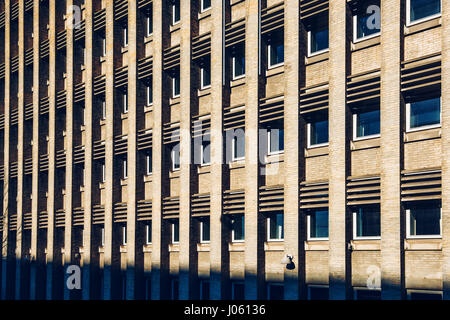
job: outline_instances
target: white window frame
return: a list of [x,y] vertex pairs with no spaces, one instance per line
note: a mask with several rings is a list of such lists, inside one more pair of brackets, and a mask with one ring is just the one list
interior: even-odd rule
[[434,19],[441,16],[442,14],[442,0],[440,2],[441,7],[440,9],[440,13],[436,14],[411,22],[411,18],[410,14],[411,10],[411,5],[410,1],[412,0],[406,0],[406,25],[407,27],[415,25],[429,20]]
[[201,13],[202,13],[210,9],[211,9],[211,4],[209,7],[205,8],[204,5],[204,0],[200,0],[201,4]]
[[307,123],[307,148],[309,149],[322,147],[327,146],[329,145],[329,141],[325,143],[313,144],[312,146],[311,141],[311,127],[312,129],[311,123]]
[[[178,241],[175,241],[175,222],[172,222],[171,225],[171,243],[174,244],[179,244],[179,238]],[[178,222],[178,232],[179,230],[179,220]],[[179,232],[178,234],[178,239],[179,237]]]
[[[273,151],[271,151],[272,138],[271,131],[272,130],[268,130],[267,133],[267,151],[268,155],[275,155],[284,153],[284,147],[283,150]],[[270,128],[273,129],[284,130],[284,127],[283,129],[277,128]]]
[[[150,224],[146,224],[146,245],[151,245],[152,243],[152,237],[151,237],[148,236],[152,234],[151,231],[152,227],[151,222],[150,220]],[[150,241],[149,240],[150,237]]]
[[201,86],[201,90],[203,90],[211,88],[211,69],[210,72],[210,84],[208,85],[204,85],[204,76],[205,68],[203,67],[201,67],[200,70],[201,81],[200,86]]
[[313,53],[311,51],[311,35],[312,31],[310,29],[307,33],[308,39],[307,49],[308,53],[308,57],[312,57],[329,51],[329,47],[325,49],[320,50]]
[[126,226],[122,226],[121,231],[122,229],[122,244],[123,246],[127,245],[127,228]]
[[[180,19],[176,21],[175,18],[176,3],[175,1],[172,5],[172,26],[174,26],[178,24],[179,22],[180,24],[181,18],[181,12],[180,13]],[[181,11],[181,5],[180,3],[180,7],[179,10]]]
[[146,106],[152,106],[153,104],[153,99],[150,99],[150,92],[152,92],[152,85],[147,85],[146,88]]
[[[379,236],[357,236],[357,216],[358,212],[357,211],[353,211],[353,239],[356,240],[379,240],[381,239],[381,235]],[[380,229],[381,227],[381,216],[380,217]],[[381,215],[381,213],[379,214]]]
[[128,112],[128,99],[127,92],[124,92],[122,95],[123,111],[122,109],[123,114],[127,114]]
[[[147,15],[146,18],[146,37],[150,37],[153,33],[153,26],[152,28],[152,32],[150,32],[150,27],[152,24],[150,23],[151,21],[152,20],[150,15]],[[151,15],[153,12],[152,10]]]
[[101,229],[101,246],[103,247],[105,244],[105,230],[103,226]]
[[177,168],[175,168],[175,153],[176,151],[174,147],[171,151],[171,159],[172,171],[179,171],[181,168],[181,153],[179,149],[178,152],[180,153],[179,155],[180,163],[178,165],[180,166]]
[[122,163],[123,175],[123,180],[126,180],[128,177],[128,172],[127,159],[123,159]]
[[87,52],[86,47],[83,47],[82,50],[83,58],[83,62],[81,66],[82,71],[85,67],[87,63]]
[[102,120],[105,120],[106,118],[106,101],[104,100],[102,100]]
[[201,166],[207,166],[211,164],[211,143],[212,142],[208,141],[209,142],[210,152],[210,161],[208,162],[204,162],[204,146],[202,142],[201,146],[200,151],[201,162]]
[[151,160],[150,162],[151,157],[148,153],[146,156],[146,174],[147,176],[152,175],[152,165]]
[[355,113],[353,115],[353,141],[357,141],[371,139],[378,138],[381,136],[380,133],[376,134],[369,135],[367,136],[357,137],[357,122],[359,114]]
[[[245,154],[244,155],[243,157],[236,157],[235,150],[235,146],[236,140],[234,140],[238,138],[238,136],[236,135],[234,135],[232,141],[232,161],[237,161],[244,160],[245,158]],[[244,136],[244,144],[245,142],[245,134]],[[244,150],[244,154],[245,152]]]
[[[281,226],[281,233],[283,234],[283,238],[279,239],[280,238],[271,238],[270,235],[271,220],[270,217],[267,217],[267,242],[283,242],[284,240],[284,226],[285,225]],[[283,217],[283,222],[284,220],[284,215]],[[277,215],[276,213],[275,216]]]
[[381,32],[381,30],[373,34],[359,38],[357,36],[357,28],[358,18],[358,14],[354,15],[353,16],[353,43],[356,43],[373,38],[380,36]]
[[106,57],[107,53],[106,44],[106,36],[104,37],[102,37],[102,56],[105,57]]
[[244,292],[245,290],[245,282],[243,281],[232,281],[232,287],[231,294],[232,292],[232,297],[231,297],[233,301],[235,298],[235,286],[238,285],[243,285],[244,287]]
[[411,112],[410,107],[411,109],[411,103],[406,103],[406,132],[412,132],[436,128],[440,128],[442,125],[442,97],[443,96],[439,97],[440,103],[440,120],[438,124],[422,126],[420,127],[412,128],[410,127],[411,123],[410,124],[411,116]]
[[122,28],[123,46],[125,48],[129,47],[128,46],[128,28],[127,26],[123,26]]
[[[181,87],[180,88],[180,92],[177,94],[175,94],[176,82],[176,78],[177,78],[175,74],[172,78],[172,97],[173,99],[178,98],[180,97],[181,91]],[[178,72],[178,77],[180,77],[180,75]],[[181,85],[181,81],[180,84]],[[180,79],[179,80],[180,82]]]
[[[235,54],[232,58],[232,81],[237,80],[245,77],[246,73],[245,66],[244,69],[244,73],[242,75],[236,76],[236,58]],[[244,55],[244,60],[245,58],[245,53]]]
[[411,209],[406,209],[406,235],[407,239],[441,239],[442,237],[442,207],[440,207],[440,218],[439,222],[440,226],[440,234],[438,235],[411,235],[411,229],[410,231],[411,223],[411,215],[410,213]]
[[105,163],[102,163],[102,181],[100,182],[104,183],[106,180],[106,167]]
[[210,240],[204,240],[203,237],[203,229],[205,221],[204,220],[200,220],[200,243],[210,243]]
[[235,233],[234,228],[231,228],[232,237],[231,238],[232,243],[241,243],[245,242],[245,216],[243,214],[239,215],[244,217],[244,239],[240,240],[242,239],[235,239]]
[[[310,213],[308,214],[307,215],[307,240],[310,241],[328,241],[329,239],[329,237],[311,237],[311,213]],[[315,215],[315,210],[314,213]],[[329,224],[328,227],[329,229]]]
[[[270,42],[267,46],[268,66],[268,68],[269,70],[280,66],[284,65],[284,61],[276,64],[272,64],[271,59],[271,53],[270,55],[272,45]],[[283,41],[283,45],[284,47],[284,43]]]

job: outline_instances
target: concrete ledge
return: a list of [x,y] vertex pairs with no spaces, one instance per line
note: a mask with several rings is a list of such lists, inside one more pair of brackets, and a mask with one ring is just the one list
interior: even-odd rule
[[412,251],[441,251],[442,249],[442,239],[406,239],[404,240],[405,250]]
[[329,241],[327,240],[323,240],[325,241],[305,241],[305,250],[308,251],[328,251],[329,249]]
[[379,251],[381,247],[381,243],[380,240],[351,240],[350,244],[353,251]]
[[200,252],[209,252],[210,250],[210,244],[208,243],[197,243],[197,251]]
[[264,244],[264,250],[267,251],[284,251],[284,241],[266,241]]
[[442,130],[441,128],[434,128],[432,129],[427,129],[418,131],[408,132],[404,132],[403,139],[405,143],[432,139],[441,138]]
[[230,242],[228,245],[229,252],[244,252],[245,250],[245,242]]
[[169,244],[169,252],[178,252],[180,251],[179,246],[179,244]]
[[442,17],[436,17],[436,18],[428,20],[409,26],[404,26],[404,32],[405,36],[411,35],[420,32],[437,27],[441,26],[442,22]]

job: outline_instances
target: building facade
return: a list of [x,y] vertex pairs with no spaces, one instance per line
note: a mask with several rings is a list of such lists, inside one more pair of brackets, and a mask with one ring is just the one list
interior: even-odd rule
[[450,1],[432,0],[0,0],[0,165],[2,262],[0,266],[1,299],[449,299],[450,282]]

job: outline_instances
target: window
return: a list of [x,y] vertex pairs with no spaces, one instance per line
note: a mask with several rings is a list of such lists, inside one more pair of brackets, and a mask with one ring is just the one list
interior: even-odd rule
[[328,144],[328,120],[320,120],[322,121],[317,121],[309,123],[308,124],[308,129],[307,127],[308,135],[308,148],[313,147],[317,147],[324,146]]
[[268,39],[268,67],[271,68],[281,65],[284,63],[284,35],[283,31],[280,31],[272,33]]
[[269,155],[273,154],[277,154],[283,152],[284,150],[284,131],[283,122],[279,122],[281,123],[274,124],[273,127],[269,127],[267,131],[268,137],[268,153]]
[[327,286],[317,285],[311,286],[308,286],[308,299],[311,300],[328,300],[329,298],[329,287]]
[[211,71],[210,58],[208,59],[206,59],[200,70],[201,72],[201,89],[205,89],[210,87],[211,85]]
[[102,120],[105,120],[106,118],[106,101],[104,100],[102,100]]
[[245,286],[243,282],[232,281],[232,300],[244,300],[245,298]]
[[181,71],[177,70],[173,73],[172,78],[172,98],[176,98],[180,96],[180,72]]
[[211,150],[210,145],[210,141],[202,141],[201,154],[201,158],[202,160],[201,165],[209,165],[211,161],[210,152]]
[[201,280],[200,283],[200,296],[199,294],[200,300],[209,300],[210,298],[210,282],[207,280]]
[[170,282],[170,288],[171,300],[178,300],[179,298],[179,283],[178,279],[172,278]]
[[234,161],[241,160],[245,158],[245,135],[243,129],[239,129],[235,131],[235,135],[233,136],[232,145],[232,160]]
[[328,17],[322,17],[317,19],[318,23],[315,23],[310,26],[308,33],[308,56],[311,56],[322,53],[327,51],[329,47],[329,38],[328,21]]
[[152,85],[151,83],[146,86],[146,106],[151,106],[153,102]]
[[127,93],[125,90],[122,94],[123,113],[125,114],[128,113],[128,100]]
[[307,235],[308,240],[328,240],[328,210],[316,210],[312,212],[307,216]]
[[105,230],[103,226],[101,229],[101,246],[104,246],[105,244]]
[[172,171],[176,171],[180,169],[180,153],[179,146],[177,143],[172,149],[171,155],[172,165]]
[[360,288],[362,289],[354,289],[354,296],[355,300],[381,300],[381,290],[372,289],[364,289]]
[[124,48],[128,46],[128,29],[126,25],[125,24],[122,28],[123,44],[123,46]]
[[150,221],[145,225],[146,233],[146,244],[151,244],[152,242],[152,222]]
[[442,292],[437,291],[417,290],[408,290],[408,299],[411,300],[442,300]]
[[406,107],[407,131],[411,131],[439,127],[441,123],[441,97],[436,97],[438,98],[434,98],[407,103]]
[[145,18],[146,28],[146,35],[147,37],[151,35],[153,32],[153,28],[152,13],[152,8],[150,8],[147,13]]
[[353,139],[356,140],[365,139],[374,137],[378,137],[380,133],[380,110],[373,110],[371,111],[361,112],[353,114]]
[[180,1],[178,0],[173,0],[172,3],[172,25],[175,25],[180,22]]
[[407,25],[409,25],[423,21],[431,19],[440,15],[441,13],[441,0],[407,0]]
[[126,245],[127,243],[127,230],[126,226],[122,226],[121,230],[122,232],[122,245]]
[[268,241],[279,241],[284,239],[284,214],[282,213],[271,214],[267,219],[267,228],[268,232],[267,237]]
[[410,208],[406,210],[407,224],[407,238],[441,238],[441,208],[437,205],[430,204],[428,205],[418,205]]
[[106,170],[105,163],[102,163],[101,166],[102,174],[101,181],[103,184],[106,180]]
[[203,243],[209,243],[210,241],[210,218],[208,217],[206,217],[201,220],[200,221],[200,242]]
[[364,206],[357,209],[353,214],[353,239],[378,239],[380,236],[380,212],[378,204],[373,206]]
[[103,36],[102,39],[102,56],[105,57],[106,57],[107,52],[106,45],[106,36]]
[[367,0],[360,3],[356,9],[356,13],[353,17],[353,41],[356,42],[365,39],[371,38],[379,35],[381,26],[379,24],[381,18],[379,12],[373,8],[376,7],[380,7],[380,0]]
[[201,12],[203,12],[211,8],[211,0],[200,0],[201,4]]
[[128,178],[127,165],[127,159],[123,159],[122,162],[123,175],[123,179],[127,179]]
[[151,175],[152,173],[152,155],[151,151],[146,154],[146,175]]
[[177,220],[173,220],[171,224],[171,240],[173,244],[175,244],[179,243],[179,221]]
[[279,284],[269,283],[267,286],[267,299],[270,300],[284,300],[284,288],[283,284]]
[[81,126],[84,126],[85,124],[85,108],[83,105],[81,108]]
[[233,68],[232,72],[232,76],[233,80],[235,80],[241,78],[245,76],[245,48],[243,44],[242,44],[235,47],[233,48],[232,55],[232,66]]
[[235,242],[240,242],[244,241],[245,237],[245,219],[243,214],[241,214],[233,216],[231,223],[232,229],[232,241]]
[[84,68],[87,63],[87,55],[86,48],[84,47],[82,48],[83,62],[81,66],[81,69],[85,69]]

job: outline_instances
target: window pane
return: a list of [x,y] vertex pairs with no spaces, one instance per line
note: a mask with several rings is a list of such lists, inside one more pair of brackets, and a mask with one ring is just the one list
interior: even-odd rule
[[234,234],[233,240],[244,240],[245,232],[244,226],[245,228],[244,219],[244,215],[238,215],[233,218],[232,225],[233,234]]
[[269,61],[271,66],[279,64],[284,62],[284,44],[283,33],[279,32],[272,35],[270,46],[270,50],[269,55],[270,55],[270,59]]
[[440,224],[441,212],[439,207],[420,207],[416,208],[410,208],[410,236],[435,235],[440,235]]
[[146,243],[149,244],[152,242],[152,225],[150,220],[146,226]]
[[270,227],[269,233],[270,239],[271,240],[280,240],[284,238],[284,234],[283,230],[284,224],[284,215],[281,213],[269,217],[270,223],[269,221]]
[[319,211],[319,210],[310,215],[310,238],[327,238],[328,236],[328,210]]
[[179,1],[175,1],[177,2],[173,5],[173,22],[175,23],[179,21],[180,19],[180,5]]
[[202,147],[203,148],[202,155],[203,155],[202,164],[209,164],[211,159],[210,158],[210,142],[203,142]]
[[440,124],[440,97],[438,98],[428,99],[426,100],[414,102],[410,104],[410,128],[414,128],[431,125]]
[[310,52],[313,53],[326,49],[329,47],[329,32],[328,27],[321,27],[323,28],[318,28],[311,31],[311,39],[310,48],[311,48]]
[[270,148],[270,152],[278,152],[284,150],[284,129],[275,128],[273,129],[269,129],[270,137],[270,142],[269,140]]
[[179,242],[179,223],[178,221],[174,221],[172,226],[173,230],[172,228],[173,236],[172,234],[173,238],[173,242]]
[[180,76],[179,71],[174,75],[173,80],[173,97],[180,95]]
[[[367,8],[372,5],[376,5],[379,6],[379,1],[368,1],[359,8],[356,20],[356,30],[357,34],[356,35],[358,39],[369,36],[376,33],[380,32],[380,29],[376,26],[373,15],[376,14],[372,11],[368,11],[371,13],[367,13]],[[376,17],[377,19],[380,17]]]
[[328,120],[324,120],[326,121],[321,121],[313,123],[311,123],[310,141],[310,145],[314,145],[326,143],[328,142]]
[[243,47],[244,46],[242,46],[237,49],[236,50],[233,57],[234,65],[234,77],[238,77],[245,74],[245,51]]
[[209,218],[207,218],[201,222],[202,226],[202,230],[201,239],[203,241],[210,241],[210,222]]
[[357,219],[356,223],[357,231],[356,233],[358,237],[380,236],[380,212],[377,206],[371,207],[364,207],[360,208],[356,215],[356,219]]
[[175,146],[172,152],[173,169],[179,169],[180,167],[180,156],[179,145]]
[[245,157],[245,136],[243,132],[238,130],[235,132],[236,136],[234,138],[234,158],[237,159]]
[[441,12],[441,1],[439,0],[410,0],[410,21],[412,22],[418,20],[437,14]]
[[211,0],[201,0],[202,2],[202,8],[203,10],[207,9],[211,7]]
[[210,65],[210,61],[208,60],[205,64],[202,69],[202,87],[206,87],[210,85],[211,83]]
[[356,116],[357,120],[357,128],[356,133],[357,137],[361,137],[379,134],[380,132],[380,110],[375,110],[369,112],[361,113]]

